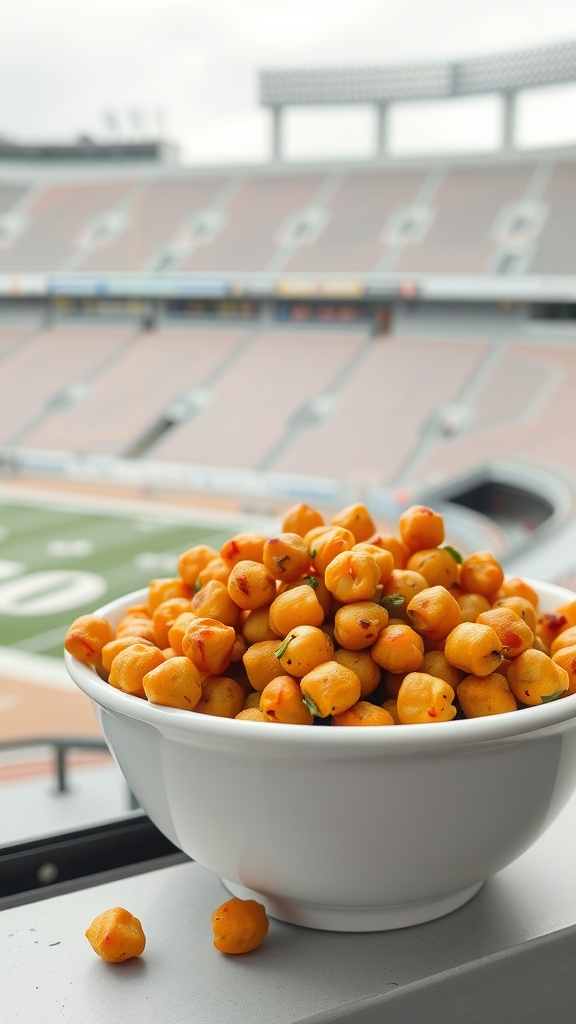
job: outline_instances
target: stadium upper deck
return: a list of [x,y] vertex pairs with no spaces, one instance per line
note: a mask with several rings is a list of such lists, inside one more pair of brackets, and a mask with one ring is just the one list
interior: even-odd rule
[[215,170],[107,168],[54,169],[6,167],[0,168],[0,294],[58,294],[172,296],[205,295],[383,297],[415,289],[422,298],[575,300],[576,248],[570,243],[576,230],[576,157],[573,151],[549,152],[334,165],[221,168]]

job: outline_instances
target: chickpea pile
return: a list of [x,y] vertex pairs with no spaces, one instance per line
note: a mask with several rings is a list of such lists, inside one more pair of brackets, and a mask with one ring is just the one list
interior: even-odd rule
[[104,619],[87,614],[73,621],[65,637],[66,651],[92,666],[107,683],[140,699],[196,713],[275,724],[354,726],[422,724],[499,714],[551,701],[576,692],[576,598],[549,614],[540,613],[534,588],[518,577],[507,577],[493,554],[480,550],[464,558],[446,543],[443,517],[432,508],[414,504],[399,516],[396,534],[380,534],[365,504],[354,504],[340,510],[328,523],[317,509],[300,503],[287,511],[278,534],[270,539],[255,532],[239,532],[217,549],[201,544],[181,553],[176,577],[152,579],[145,602],[127,609],[115,629]]

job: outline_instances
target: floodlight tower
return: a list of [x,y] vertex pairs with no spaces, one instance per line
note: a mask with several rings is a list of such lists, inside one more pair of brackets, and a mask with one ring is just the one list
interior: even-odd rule
[[260,72],[260,102],[272,112],[272,160],[281,161],[283,157],[283,115],[286,107],[328,105],[370,105],[376,108],[376,155],[382,159],[389,155],[387,123],[390,104],[401,101],[445,99],[482,94],[501,94],[503,108],[501,147],[503,151],[514,149],[516,141],[516,98],[520,90],[542,86],[576,81],[576,40],[564,43],[455,62],[435,62],[378,66],[286,69],[267,69]]

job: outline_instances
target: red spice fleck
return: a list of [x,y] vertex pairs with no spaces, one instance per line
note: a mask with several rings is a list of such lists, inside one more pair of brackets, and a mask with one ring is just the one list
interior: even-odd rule
[[238,588],[243,594],[248,595],[250,591],[250,587],[248,579],[244,576],[236,576],[236,583]]
[[559,629],[567,625],[567,620],[564,615],[555,613],[545,613],[542,617],[544,624],[553,629]]

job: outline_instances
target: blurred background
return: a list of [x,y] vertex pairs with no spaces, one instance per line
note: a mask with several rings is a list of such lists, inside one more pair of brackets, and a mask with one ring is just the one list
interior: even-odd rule
[[235,4],[172,0],[0,0],[0,845],[89,825],[126,812],[131,798],[105,750],[91,706],[68,680],[62,661],[62,640],[71,619],[160,575],[174,574],[178,553],[200,541],[217,545],[240,528],[273,531],[287,507],[302,500],[329,515],[348,503],[363,500],[383,527],[416,500],[442,509],[450,541],[464,551],[490,547],[510,572],[576,586],[574,397],[576,378],[576,15],[573,1],[457,0],[364,0],[341,9],[322,0],[240,0]]

